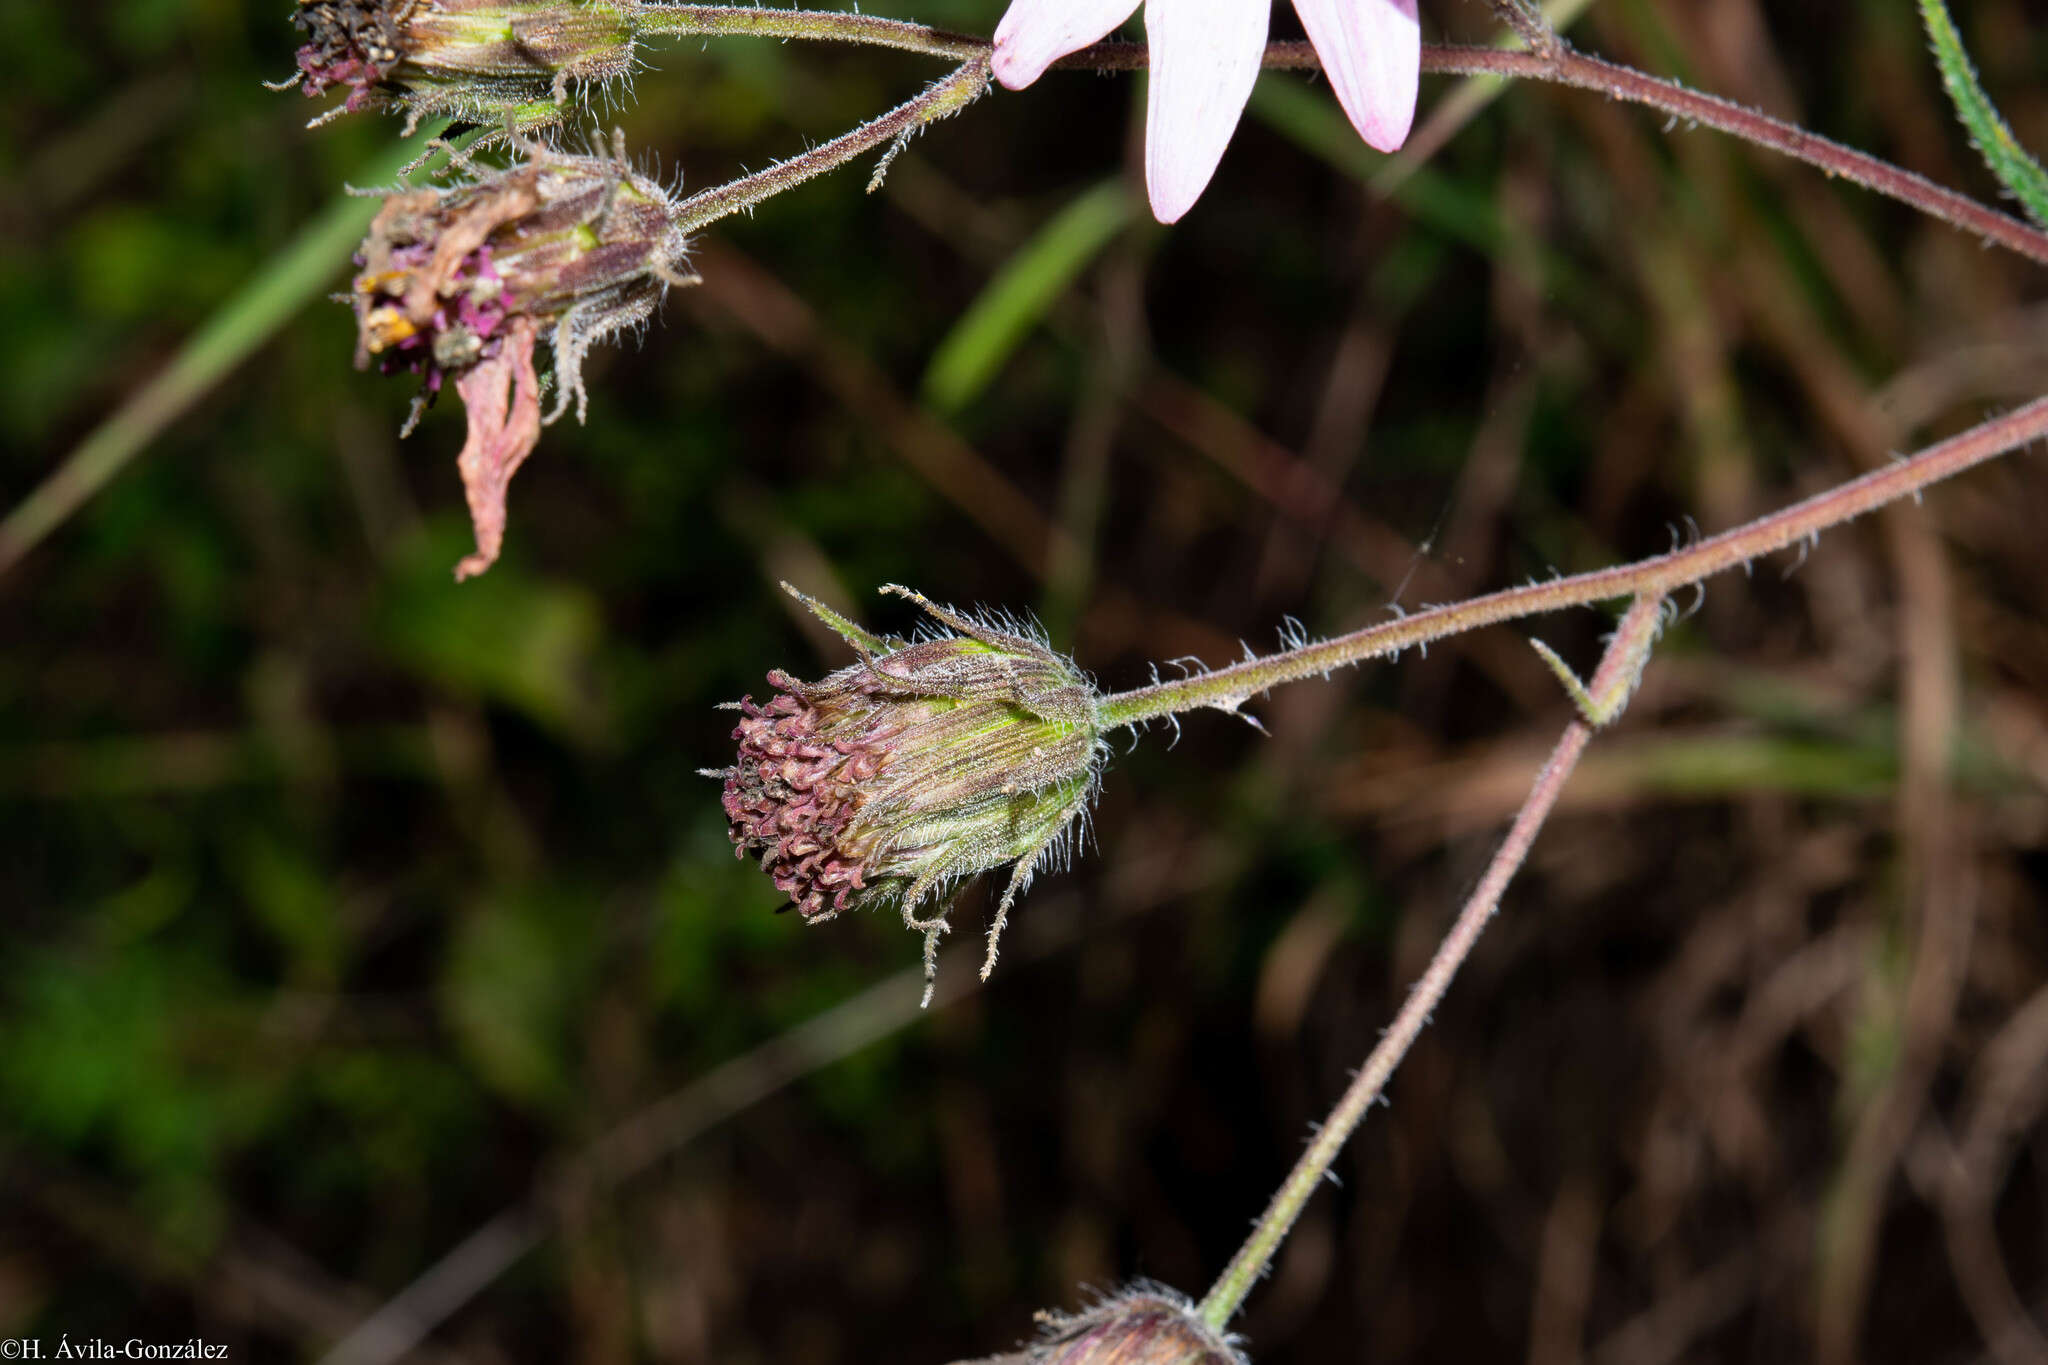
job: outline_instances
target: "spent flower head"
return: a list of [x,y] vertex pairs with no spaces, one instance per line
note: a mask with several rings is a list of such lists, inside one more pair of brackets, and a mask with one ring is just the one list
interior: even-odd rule
[[1247,1365],[1234,1339],[1215,1332],[1202,1321],[1189,1301],[1169,1288],[1141,1283],[1107,1298],[1081,1314],[1040,1313],[1040,1339],[1015,1353],[959,1365]]
[[1064,861],[1093,794],[1106,752],[1094,688],[1073,663],[1021,630],[956,613],[906,589],[890,587],[928,612],[939,627],[910,641],[874,636],[788,588],[859,653],[860,661],[811,684],[777,670],[767,675],[776,692],[766,703],[741,700],[737,763],[706,774],[724,779],[723,802],[738,855],[754,855],[808,923],[871,904],[896,902],[907,926],[925,935],[928,1004],[938,936],[947,930],[947,907],[923,909],[959,880],[1010,862],[1014,865],[990,931],[983,980],[990,974],[1010,908],[1040,867]]
[[[458,579],[490,567],[503,541],[505,487],[547,423],[558,419],[574,399],[580,421],[587,405],[581,365],[590,345],[646,322],[671,284],[685,283],[687,240],[673,222],[674,203],[666,190],[630,166],[616,137],[611,156],[578,156],[530,148],[527,163],[449,188],[409,190],[387,196],[360,250],[351,298],[359,321],[357,363],[422,374],[424,404],[451,379],[467,408],[468,434],[459,462],[479,547],[457,567]],[[543,418],[533,352],[543,332],[552,340],[556,389],[553,409]]]
[[362,108],[392,108],[406,113],[408,134],[424,116],[443,115],[496,128],[527,130],[559,124],[575,90],[625,78],[632,70],[638,6],[630,0],[299,0],[292,21],[307,37],[296,53],[297,74],[310,98],[337,86],[349,91],[343,102],[313,120],[314,125]]

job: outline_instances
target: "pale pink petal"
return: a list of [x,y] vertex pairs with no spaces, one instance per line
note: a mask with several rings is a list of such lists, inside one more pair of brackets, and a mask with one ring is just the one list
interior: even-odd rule
[[1420,44],[1416,0],[1294,0],[1295,8],[1351,123],[1366,142],[1382,152],[1394,152],[1404,143],[1412,123],[1417,96]]
[[1134,13],[1140,0],[1013,0],[996,29],[992,59],[993,74],[1007,89],[1020,89],[1033,83],[1052,61],[1100,40]]
[[1207,185],[1240,118],[1260,69],[1268,28],[1268,0],[1147,0],[1145,16],[1151,62],[1146,135],[1146,180],[1154,216],[1163,223],[1173,223],[1191,207]]

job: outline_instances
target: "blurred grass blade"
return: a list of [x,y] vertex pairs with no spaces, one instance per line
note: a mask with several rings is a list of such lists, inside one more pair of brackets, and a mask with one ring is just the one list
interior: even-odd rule
[[2037,224],[2048,225],[2048,176],[2037,161],[2021,146],[1983,88],[1944,0],[1920,0],[1919,8],[1941,75],[1945,90],[1984,161],[2005,188],[2021,203],[2030,218]]
[[[341,196],[272,257],[185,342],[168,365],[87,436],[54,471],[0,522],[0,573],[4,573],[118,473],[172,423],[322,291],[362,237],[380,202],[373,197]],[[418,155],[416,143],[394,147],[366,170],[365,184],[388,184]]]
[[955,324],[934,353],[922,385],[926,404],[940,413],[954,414],[974,401],[1037,320],[1134,216],[1134,202],[1119,180],[1097,185],[1068,204],[1011,258]]

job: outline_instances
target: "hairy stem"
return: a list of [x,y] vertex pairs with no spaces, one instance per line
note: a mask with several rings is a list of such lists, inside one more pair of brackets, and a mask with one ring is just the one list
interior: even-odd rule
[[1103,697],[1100,714],[1106,726],[1126,725],[1202,707],[1232,710],[1254,695],[1280,683],[1324,675],[1329,671],[1489,624],[1624,596],[1661,596],[1799,542],[2011,450],[2048,435],[2048,398],[2037,400],[1900,461],[1687,548],[1629,564],[1533,584],[1427,610],[1374,627],[1201,674]]
[[[1532,47],[1524,52],[1477,46],[1424,45],[1421,70],[1437,74],[1492,75],[1544,81],[1592,90],[1659,110],[1780,153],[1904,203],[2043,264],[2048,264],[2048,233],[1884,161],[1733,102],[1570,49],[1529,0],[1494,0],[1496,6]],[[985,57],[993,48],[987,39],[858,14],[702,5],[649,7],[645,32],[675,34],[743,34],[885,46],[952,58]],[[1146,43],[1107,41],[1078,50],[1052,63],[1054,68],[1102,71],[1139,70],[1150,65]],[[1269,42],[1262,63],[1269,69],[1319,70],[1322,62],[1311,45],[1300,40]]]
[[1498,17],[1521,38],[1531,51],[1548,56],[1559,55],[1564,49],[1564,42],[1536,0],[1491,0]]
[[1943,0],[1920,0],[1920,12],[1947,94],[1985,162],[2002,184],[2020,201],[2036,224],[2048,223],[2048,174],[2018,141],[1984,89],[1962,43],[1961,36]]
[[[1317,1187],[1430,1018],[1489,921],[1590,740],[1593,728],[1581,720],[1568,725],[1479,883],[1393,1021],[1279,1189],[1241,1247],[1196,1310],[1211,1329],[1222,1332],[1283,1241]],[[1655,630],[1662,598],[1644,594],[1624,617],[1588,689],[1596,697],[1625,698]]]
[[927,124],[958,111],[979,96],[988,86],[988,61],[977,56],[918,95],[872,121],[800,155],[784,160],[758,172],[705,191],[679,203],[673,221],[687,233],[758,204],[879,146],[899,144]]
[[[2048,264],[2048,233],[1884,161],[1743,106],[1561,46],[1554,52],[1520,52],[1489,47],[1424,45],[1421,70],[1435,74],[1492,75],[1550,82],[1594,91],[1659,110],[1783,154],[1907,204],[1927,214],[2043,264]],[[1144,69],[1148,61],[1143,43],[1106,42],[1076,51],[1053,66],[1103,71]],[[1269,42],[1263,62],[1268,69],[1317,70],[1322,63],[1306,41]]]
[[1621,65],[1568,50],[1552,56],[1484,48],[1448,48],[1425,54],[1424,69],[1470,74],[1482,72],[1544,80],[1591,90],[1645,105],[1741,138],[1908,204],[1929,215],[2044,264],[2048,264],[2048,233],[1885,161],[1722,98],[1699,93]]
[[651,4],[637,11],[639,33],[649,36],[745,36],[852,43],[898,49],[961,60],[987,55],[992,44],[986,39],[948,32],[920,24],[859,14],[739,6]]

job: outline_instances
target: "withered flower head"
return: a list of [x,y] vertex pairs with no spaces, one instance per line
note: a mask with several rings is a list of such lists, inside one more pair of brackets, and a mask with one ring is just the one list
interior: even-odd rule
[[1090,801],[1106,751],[1094,688],[1076,667],[1037,639],[947,610],[904,588],[884,589],[913,600],[943,628],[912,642],[874,636],[788,588],[855,648],[862,660],[811,684],[777,670],[767,675],[777,692],[764,704],[742,700],[736,765],[706,773],[724,779],[723,803],[738,855],[754,855],[807,921],[818,922],[869,903],[899,903],[906,925],[926,935],[927,1003],[939,934],[947,929],[945,908],[921,914],[921,908],[955,881],[1009,862],[1015,865],[999,904],[982,975],[987,979],[1010,908],[1039,867],[1068,857],[1077,822]]
[[[386,198],[357,257],[352,299],[358,320],[358,367],[376,357],[386,369],[420,372],[428,399],[450,378],[467,406],[468,437],[459,461],[479,549],[457,566],[458,579],[480,572],[495,560],[503,539],[505,486],[539,438],[540,427],[562,415],[573,398],[580,421],[588,404],[580,369],[590,345],[645,322],[671,284],[683,283],[687,240],[673,224],[673,203],[661,186],[632,169],[616,140],[612,156],[577,156],[532,149],[527,163],[451,188],[400,192]],[[556,389],[553,408],[543,419],[533,351],[544,330],[552,340]]]
[[406,113],[408,134],[422,117],[444,114],[464,121],[525,131],[560,123],[573,89],[626,77],[632,70],[636,4],[629,0],[299,0],[292,21],[307,36],[296,55],[298,75],[309,98],[337,85],[349,91],[344,102],[312,121],[317,124],[364,107],[398,108]]
[[1142,1285],[1113,1296],[1087,1312],[1076,1315],[1041,1313],[1041,1339],[1018,1352],[977,1362],[962,1362],[958,1365],[1247,1365],[1234,1342],[1210,1329],[1181,1295],[1158,1286]]

